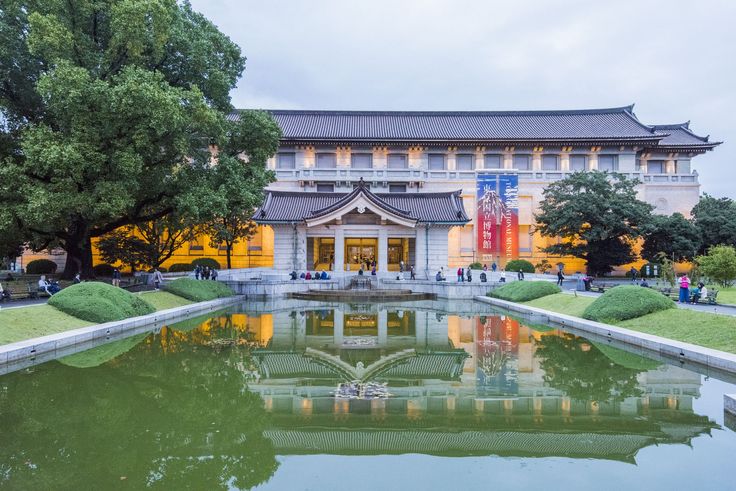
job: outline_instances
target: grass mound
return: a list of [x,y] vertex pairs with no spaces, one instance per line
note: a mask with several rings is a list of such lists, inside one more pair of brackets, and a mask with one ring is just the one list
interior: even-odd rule
[[113,321],[147,314],[155,312],[155,308],[150,304],[138,296],[132,294],[125,290],[101,282],[84,282],[64,289],[49,299],[48,304],[71,316],[88,321],[98,323]]
[[165,284],[165,290],[171,293],[195,302],[207,301],[234,295],[234,293],[228,286],[223,283],[216,281],[197,280],[190,278],[180,278]]
[[609,290],[587,307],[583,313],[583,318],[596,321],[608,323],[636,318],[648,314],[668,309],[675,308],[674,302],[660,293],[650,289],[632,285],[622,285]]
[[524,302],[532,300],[561,292],[560,288],[554,283],[543,281],[515,281],[495,289],[489,292],[487,296],[514,302]]

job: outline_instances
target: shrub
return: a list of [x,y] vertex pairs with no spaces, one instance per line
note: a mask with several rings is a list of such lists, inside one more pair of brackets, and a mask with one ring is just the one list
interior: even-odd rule
[[526,273],[534,273],[535,271],[534,265],[530,262],[522,259],[516,259],[508,262],[505,267],[505,270],[509,272],[517,272],[520,270]]
[[726,245],[718,245],[710,248],[706,255],[697,257],[696,261],[699,270],[703,275],[725,287],[730,285],[736,278],[736,248]]
[[86,282],[70,286],[50,298],[48,304],[70,315],[87,321],[99,323],[113,321],[148,314],[155,311],[154,307],[142,298],[127,291],[101,282]]
[[586,319],[602,322],[615,322],[634,318],[655,312],[675,307],[674,302],[667,297],[654,290],[633,285],[621,285],[607,291],[585,309],[583,316]]
[[45,259],[39,259],[31,261],[27,264],[26,269],[26,274],[51,274],[55,273],[57,268],[57,264],[51,260]]
[[479,262],[474,262],[469,265],[469,268],[473,270],[481,270],[483,267],[481,263]]
[[169,267],[168,271],[173,273],[176,272],[188,272],[193,270],[195,266],[191,263],[174,263]]
[[95,276],[104,277],[111,277],[115,268],[109,264],[103,263],[97,265],[93,267],[93,271]]
[[489,292],[487,296],[514,302],[523,302],[532,300],[553,294],[561,292],[560,288],[556,284],[546,281],[515,281],[495,289]]
[[199,265],[204,268],[204,267],[208,267],[211,269],[221,269],[219,262],[214,259],[205,257],[203,258],[198,258],[192,261],[192,270],[197,265]]
[[164,289],[168,292],[193,301],[198,302],[206,301],[231,296],[235,293],[225,284],[217,281],[200,281],[190,278],[180,278],[165,284]]

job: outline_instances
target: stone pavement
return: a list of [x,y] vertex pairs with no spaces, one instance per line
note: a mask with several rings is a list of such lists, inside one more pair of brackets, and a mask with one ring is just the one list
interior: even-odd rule
[[[711,305],[703,304],[686,304],[676,303],[678,308],[723,315],[736,316],[736,305],[724,304]],[[596,297],[602,295],[601,293],[593,292],[585,292],[577,291],[576,293],[575,288],[563,289],[563,293],[568,294],[576,294],[579,296],[585,296]],[[568,285],[563,285],[564,287]]]

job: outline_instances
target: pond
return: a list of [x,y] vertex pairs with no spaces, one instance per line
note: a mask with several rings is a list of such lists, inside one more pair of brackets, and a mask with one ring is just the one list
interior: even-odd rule
[[512,317],[480,307],[418,302],[412,306],[323,304],[289,301],[279,305],[246,304],[224,312],[179,323],[0,377],[0,489],[318,489],[579,489],[594,486],[598,489],[723,489],[732,484],[730,474],[736,443],[733,421],[723,419],[723,393],[736,393],[735,385],[549,327],[524,325]]

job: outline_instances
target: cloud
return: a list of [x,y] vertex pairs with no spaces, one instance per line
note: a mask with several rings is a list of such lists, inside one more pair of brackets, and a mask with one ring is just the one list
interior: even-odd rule
[[[736,138],[736,98],[733,94],[736,78],[734,61],[736,2],[729,0],[668,0],[596,2],[578,0],[452,1],[428,0],[314,1],[195,0],[191,3],[241,46],[248,59],[247,70],[232,98],[237,107],[344,109],[471,110],[580,108],[618,106],[636,102],[637,115],[647,124],[691,121],[695,131],[726,141]],[[693,160],[706,193],[732,196],[736,147],[726,144]]]

